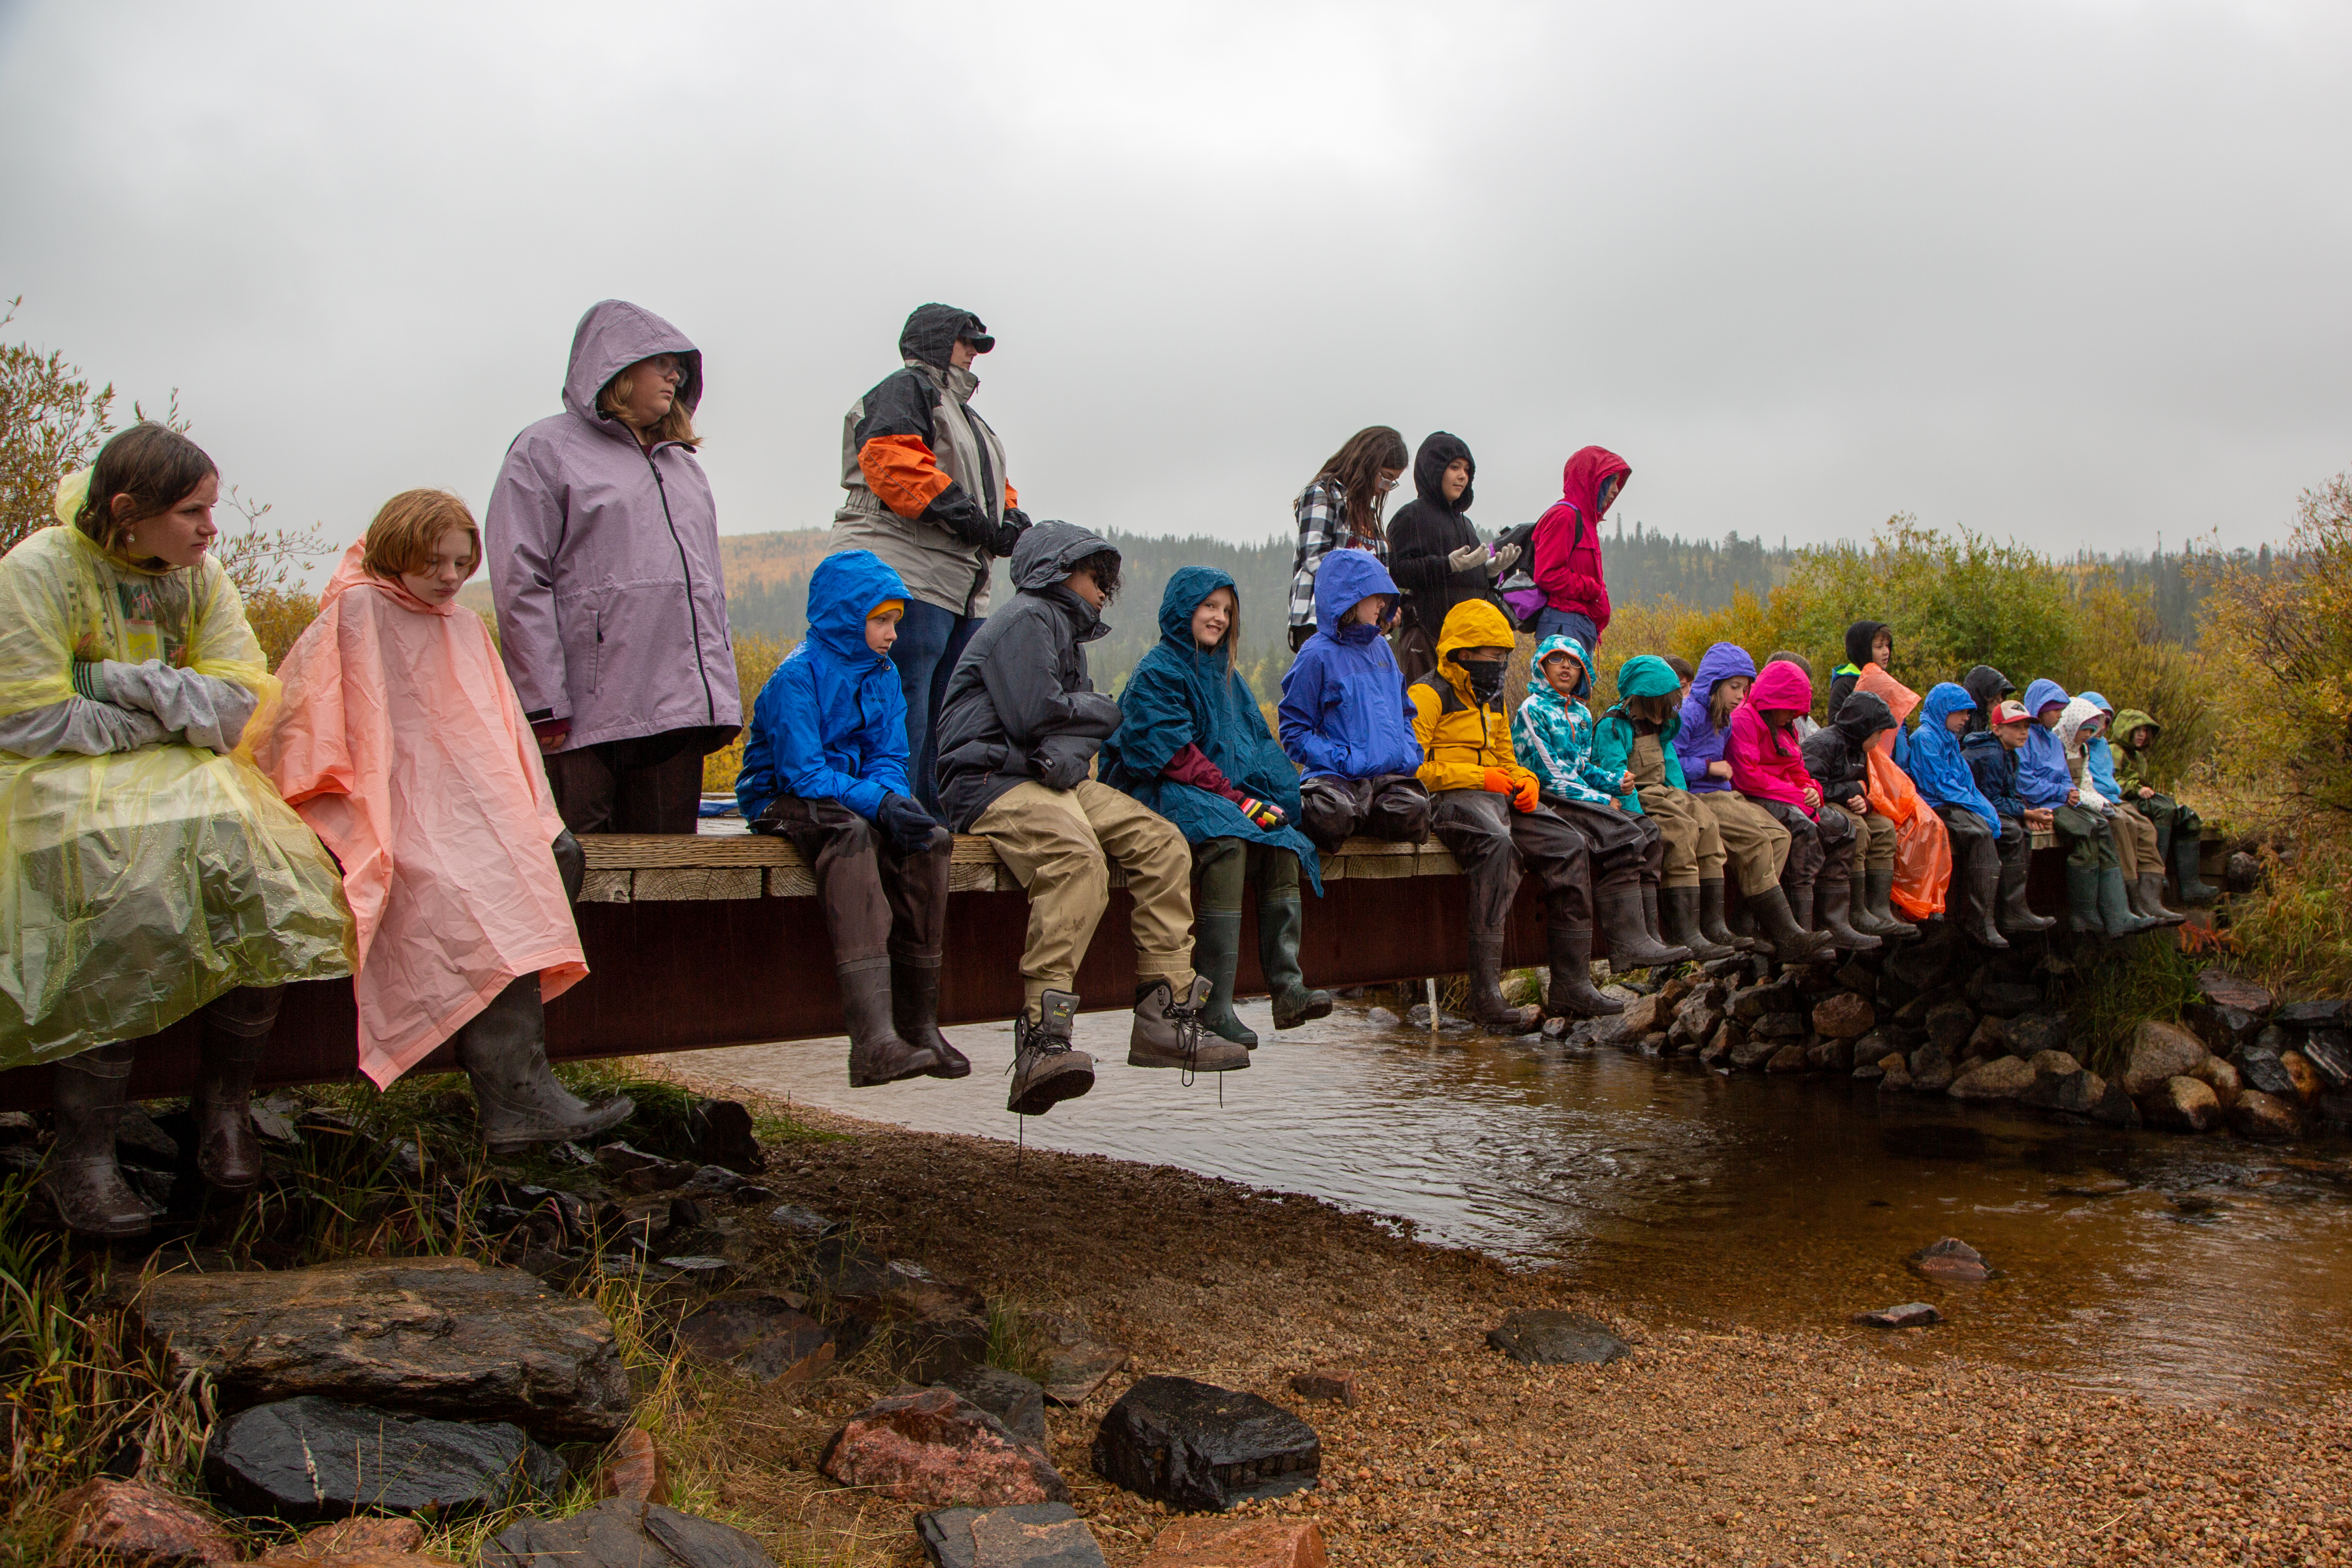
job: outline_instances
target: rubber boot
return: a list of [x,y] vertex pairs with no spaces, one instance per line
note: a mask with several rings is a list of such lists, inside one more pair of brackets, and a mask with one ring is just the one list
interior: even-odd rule
[[1595,890],[1598,923],[1612,968],[1651,968],[1686,962],[1692,956],[1688,947],[1671,946],[1656,942],[1648,931],[1640,885],[1636,883],[1605,885]]
[[903,1040],[893,1023],[892,966],[887,956],[854,960],[835,967],[845,1022],[850,1038],[848,1073],[851,1087],[869,1087],[929,1074],[942,1063],[935,1052]]
[[1894,912],[1891,899],[1895,873],[1890,868],[1864,870],[1865,900],[1882,937],[1898,939],[1918,936],[1917,926],[1905,920]]
[[1258,907],[1258,938],[1262,970],[1268,986],[1276,1030],[1286,1030],[1330,1014],[1335,1001],[1330,992],[1306,986],[1299,955],[1304,925],[1302,901],[1296,896],[1262,899]]
[[1210,988],[1200,1014],[1200,1024],[1222,1039],[1255,1051],[1258,1037],[1233,1012],[1233,992],[1238,960],[1241,913],[1236,910],[1196,911],[1193,960],[1201,978],[1209,982]]
[[553,1077],[546,1056],[540,975],[532,973],[515,979],[456,1035],[456,1056],[472,1082],[480,1136],[493,1154],[511,1153],[526,1145],[587,1137],[625,1122],[635,1112],[633,1101],[618,1095],[593,1106],[570,1094]]
[[1995,927],[2007,936],[2024,936],[2046,931],[2056,924],[2055,919],[2033,914],[2027,903],[2028,881],[2028,856],[2020,855],[2000,864]]
[[1831,936],[1801,929],[1795,919],[1788,894],[1777,883],[1758,894],[1743,895],[1745,906],[1752,911],[1772,956],[1783,964],[1807,963],[1822,957],[1833,950]]
[[[1535,1010],[1563,1018],[1587,1018],[1616,1015],[1623,1012],[1623,1004],[1594,988],[1589,977],[1593,936],[1592,928],[1553,920],[1547,926],[1549,966],[1549,986],[1546,1008]],[[1511,1032],[1524,1032],[1536,1025],[1531,1022]],[[1498,967],[1500,937],[1494,938]],[[1494,999],[1501,1003],[1498,988]],[[1474,972],[1474,1009],[1476,998]],[[1507,1009],[1516,1013],[1529,1009]]]
[[1850,874],[1834,868],[1823,872],[1817,884],[1817,912],[1822,925],[1831,935],[1836,950],[1843,952],[1875,951],[1883,946],[1880,936],[1860,931],[1849,922],[1853,886]]
[[1727,929],[1732,934],[1736,945],[1745,949],[1759,950],[1768,948],[1769,945],[1747,898],[1744,894],[1740,905],[1730,911],[1726,919]]
[[1181,999],[1177,998],[1170,982],[1163,978],[1143,987],[1135,1006],[1128,1061],[1131,1067],[1176,1068],[1191,1073],[1237,1071],[1249,1067],[1248,1048],[1220,1038],[1204,1038],[1202,1016],[1211,991],[1206,976],[1196,976]]
[[2200,863],[2201,831],[2195,833],[2176,833],[2171,846],[2170,862],[2179,888],[2179,903],[2187,906],[2195,907],[2211,904],[2219,896],[2219,890],[2202,880]]
[[2177,925],[2185,922],[2186,915],[2168,909],[2162,903],[2163,879],[2161,873],[2146,870],[2137,879],[2137,898],[2133,906],[2136,914],[2164,925]]
[[[1706,961],[1733,956],[1737,950],[1729,946],[1710,941],[1703,932],[1698,915],[1702,898],[1702,885],[1663,888],[1661,894],[1663,940],[1687,947],[1697,959]],[[1721,883],[1713,883],[1719,895]]]
[[1783,886],[1794,922],[1801,931],[1816,932],[1815,888],[1811,883],[1790,888],[1785,883]]
[[1645,932],[1651,940],[1662,946],[1682,946],[1689,949],[1690,944],[1674,942],[1664,936],[1661,924],[1661,904],[1660,889],[1657,883],[1644,880],[1640,884],[1641,897]]
[[2105,923],[2100,909],[2099,871],[2095,867],[2081,867],[2069,862],[2065,869],[2067,890],[2069,929],[2077,933],[2105,934]]
[[940,954],[932,954],[892,956],[892,1021],[898,1038],[919,1050],[929,1050],[939,1062],[924,1075],[944,1079],[961,1079],[971,1074],[971,1061],[944,1038],[937,1027],[941,963]]
[[1015,1053],[1006,1110],[1020,1115],[1041,1115],[1061,1101],[1082,1096],[1092,1088],[1095,1077],[1093,1058],[1070,1045],[1072,1026],[1079,998],[1066,990],[1046,989],[1039,996],[1039,1019],[1031,1020],[1026,1007],[1014,1021]]
[[1723,878],[1703,879],[1698,883],[1697,931],[1707,943],[1737,952],[1749,950],[1754,945],[1751,936],[1740,934],[1727,924],[1725,915],[1727,898]]
[[2138,916],[2131,911],[2120,866],[2105,866],[2097,869],[2097,907],[2105,935],[2112,938],[2139,934],[2158,928],[2158,922]]
[[127,1040],[96,1048],[57,1062],[52,1069],[55,1139],[37,1180],[65,1227],[78,1236],[119,1239],[144,1234],[152,1223],[149,1208],[123,1179],[114,1149],[136,1046]]
[[[1494,1033],[1507,1035],[1524,1034],[1538,1027],[1543,1010],[1540,1007],[1514,1007],[1505,1000],[1500,987],[1503,934],[1473,932],[1470,937],[1469,992],[1466,1004],[1471,1019]],[[1585,950],[1589,963],[1590,934],[1587,930]]]
[[1979,853],[1963,873],[1956,873],[1955,882],[1964,879],[1965,911],[1954,911],[1956,921],[1965,935],[1981,946],[2000,951],[2011,946],[1998,929],[1995,917],[2000,864],[1997,856]]
[[226,1192],[243,1192],[257,1185],[261,1175],[260,1151],[249,1107],[254,1075],[277,1016],[282,988],[238,988],[218,998],[203,1010],[197,1072],[191,1106],[196,1134],[198,1171],[210,1185]]

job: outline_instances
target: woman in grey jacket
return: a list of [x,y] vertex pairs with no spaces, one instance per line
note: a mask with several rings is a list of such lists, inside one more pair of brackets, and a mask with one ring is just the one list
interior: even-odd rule
[[693,453],[700,442],[690,423],[703,388],[701,353],[671,324],[631,303],[605,299],[588,309],[576,329],[559,413],[528,427],[511,445],[485,516],[486,548],[504,664],[539,738],[557,806],[572,832],[694,832],[704,756],[726,745],[740,728],[740,701],[729,631],[711,488]]

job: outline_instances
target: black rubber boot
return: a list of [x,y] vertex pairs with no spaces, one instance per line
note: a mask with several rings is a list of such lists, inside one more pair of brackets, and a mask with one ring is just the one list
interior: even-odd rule
[[892,1019],[898,1037],[913,1046],[932,1052],[940,1063],[927,1071],[926,1076],[957,1080],[971,1074],[971,1061],[939,1031],[938,1019],[941,956],[935,953],[925,955],[892,955]]
[[1258,906],[1258,936],[1262,970],[1269,988],[1275,1030],[1286,1030],[1330,1014],[1335,1001],[1330,992],[1306,986],[1299,955],[1305,922],[1301,899],[1293,896],[1262,899]]
[[[1500,988],[1502,933],[1471,933],[1468,1012],[1473,1020],[1495,1034],[1521,1035],[1538,1028],[1543,1009],[1538,1007],[1513,1007],[1505,1000]],[[1587,927],[1584,951],[1589,961],[1591,936]]]
[[1808,932],[1817,932],[1814,885],[1810,883],[1793,887],[1783,884],[1793,920],[1800,929]]
[[848,1074],[851,1087],[868,1087],[930,1074],[943,1064],[935,1052],[903,1040],[895,1030],[891,962],[887,956],[853,960],[835,968],[845,1027],[849,1035]]
[[1728,948],[1735,952],[1749,950],[1754,945],[1752,936],[1740,934],[1726,923],[1726,883],[1722,878],[1703,879],[1698,883],[1698,907],[1697,928],[1703,938],[1712,945]]
[[2202,880],[2200,863],[2201,828],[2196,831],[2177,831],[2170,848],[2170,863],[2179,884],[2179,902],[2187,906],[2195,907],[2211,904],[2219,896],[2219,890]]
[[2032,913],[2027,903],[2028,881],[2028,856],[2021,854],[2000,864],[1995,927],[2006,936],[2017,936],[2045,932],[2056,924],[2055,919]]
[[1193,961],[1200,977],[1209,982],[1207,998],[1200,1012],[1200,1025],[1224,1040],[1255,1051],[1259,1039],[1233,1011],[1234,983],[1237,968],[1241,913],[1236,910],[1203,910],[1196,911]]
[[1817,884],[1817,910],[1822,925],[1827,929],[1837,950],[1844,952],[1874,951],[1883,946],[1880,936],[1860,931],[1848,921],[1853,886],[1849,875],[1839,869],[1825,870]]
[[618,1125],[635,1113],[634,1102],[619,1095],[592,1106],[572,1096],[553,1078],[546,1053],[540,975],[533,973],[517,977],[456,1036],[456,1057],[472,1082],[480,1136],[493,1154],[511,1153],[526,1145],[587,1137]]
[[1833,951],[1832,936],[1825,933],[1815,933],[1801,928],[1794,916],[1788,894],[1777,883],[1757,894],[1744,895],[1744,906],[1752,911],[1771,955],[1784,965],[1811,962]]
[[260,1152],[250,1113],[250,1095],[255,1072],[274,1024],[282,995],[281,987],[239,988],[223,995],[203,1009],[197,1073],[191,1107],[197,1137],[196,1167],[209,1185],[225,1191],[242,1192],[257,1186],[261,1174]]
[[2105,866],[2097,869],[2097,907],[2105,935],[2112,938],[2136,935],[2158,928],[2159,922],[2140,917],[2131,911],[2120,866]]
[[1895,875],[1893,869],[1864,869],[1864,897],[1882,938],[1902,938],[1917,936],[1917,925],[1907,922],[1893,911],[1892,895]]
[[1197,974],[1181,998],[1176,996],[1170,981],[1161,978],[1143,989],[1135,1005],[1128,1065],[1147,1068],[1174,1068],[1191,1073],[1237,1071],[1249,1067],[1248,1048],[1219,1037],[1204,1037],[1202,1015],[1210,993],[1210,981]]
[[[1664,940],[1687,947],[1696,958],[1705,961],[1734,956],[1735,947],[1709,941],[1701,929],[1698,915],[1702,895],[1702,885],[1664,888],[1660,891],[1662,935]],[[1719,894],[1721,883],[1713,883]]]
[[2081,867],[2069,862],[2065,869],[2067,889],[2069,929],[2075,932],[2105,935],[2106,927],[2100,905],[2100,874],[2096,867]]
[[[2163,875],[2156,871],[2144,871],[2136,880],[2137,899],[2131,902],[2134,912],[2143,917],[2165,925],[2177,925],[2185,922],[2186,915],[2166,908],[2161,901]],[[2134,884],[2127,884],[2127,891],[2134,891]]]
[[1649,933],[1639,883],[1608,884],[1595,890],[1598,922],[1612,968],[1647,968],[1669,966],[1687,961],[1693,956],[1687,947],[1661,945]]
[[128,1079],[135,1056],[135,1042],[123,1041],[99,1047],[57,1062],[52,1069],[55,1139],[37,1180],[62,1224],[74,1234],[99,1239],[121,1239],[144,1234],[152,1225],[151,1210],[122,1178],[115,1151],[116,1134],[125,1103]]
[[1040,1017],[1033,1022],[1024,1008],[1014,1022],[1015,1054],[1007,1103],[1008,1112],[1023,1115],[1040,1115],[1062,1101],[1081,1096],[1092,1088],[1095,1077],[1093,1057],[1070,1046],[1071,1031],[1078,998],[1068,991],[1047,989],[1039,998]]
[[1591,928],[1552,920],[1547,927],[1549,965],[1549,987],[1544,1012],[1562,1018],[1589,1018],[1618,1015],[1623,1011],[1623,1004],[1600,992],[1591,983],[1590,967],[1593,940]]
[[1644,928],[1651,940],[1662,946],[1682,946],[1689,949],[1690,944],[1675,942],[1664,936],[1661,922],[1661,904],[1660,888],[1657,883],[1643,880],[1640,885]]
[[1965,909],[1950,911],[1963,933],[1979,945],[1990,949],[2006,949],[2010,945],[1998,929],[1995,917],[2000,864],[1997,857],[1980,852],[1963,873],[1955,873],[1953,891],[1965,902]]

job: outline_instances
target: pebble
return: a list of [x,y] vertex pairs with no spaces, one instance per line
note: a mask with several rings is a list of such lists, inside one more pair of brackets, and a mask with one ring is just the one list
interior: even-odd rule
[[1944,1318],[1936,1307],[1927,1302],[1913,1301],[1899,1304],[1885,1309],[1856,1314],[1853,1321],[1861,1325],[1895,1329],[1927,1326],[1942,1322]]

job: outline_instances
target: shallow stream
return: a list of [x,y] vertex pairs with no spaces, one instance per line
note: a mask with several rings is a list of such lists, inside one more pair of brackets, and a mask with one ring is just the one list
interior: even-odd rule
[[[1262,999],[1241,1009],[1264,1041],[1247,1071],[1182,1086],[1176,1073],[1125,1067],[1126,1014],[1083,1016],[1077,1042],[1101,1063],[1094,1092],[1026,1124],[1033,1145],[1164,1164],[1410,1220],[1422,1239],[1482,1249],[1522,1266],[1557,1268],[1601,1296],[1685,1323],[1881,1333],[1847,1326],[1853,1312],[1918,1299],[1937,1303],[1948,1322],[1906,1343],[2005,1360],[2089,1385],[2177,1399],[2294,1400],[2340,1386],[2352,1355],[2352,1166],[2341,1143],[2276,1149],[2228,1139],[2073,1127],[1842,1082],[1727,1076],[1631,1056],[1372,1026],[1361,1004],[1276,1036]],[[1012,1139],[1016,1123],[1003,1109],[1011,1034],[1003,1026],[950,1030],[976,1064],[970,1079],[849,1090],[840,1040],[694,1053],[678,1060],[698,1074],[873,1121]],[[1933,1286],[1904,1267],[1911,1251],[1947,1234],[1969,1241],[2001,1273],[1981,1286]]]

